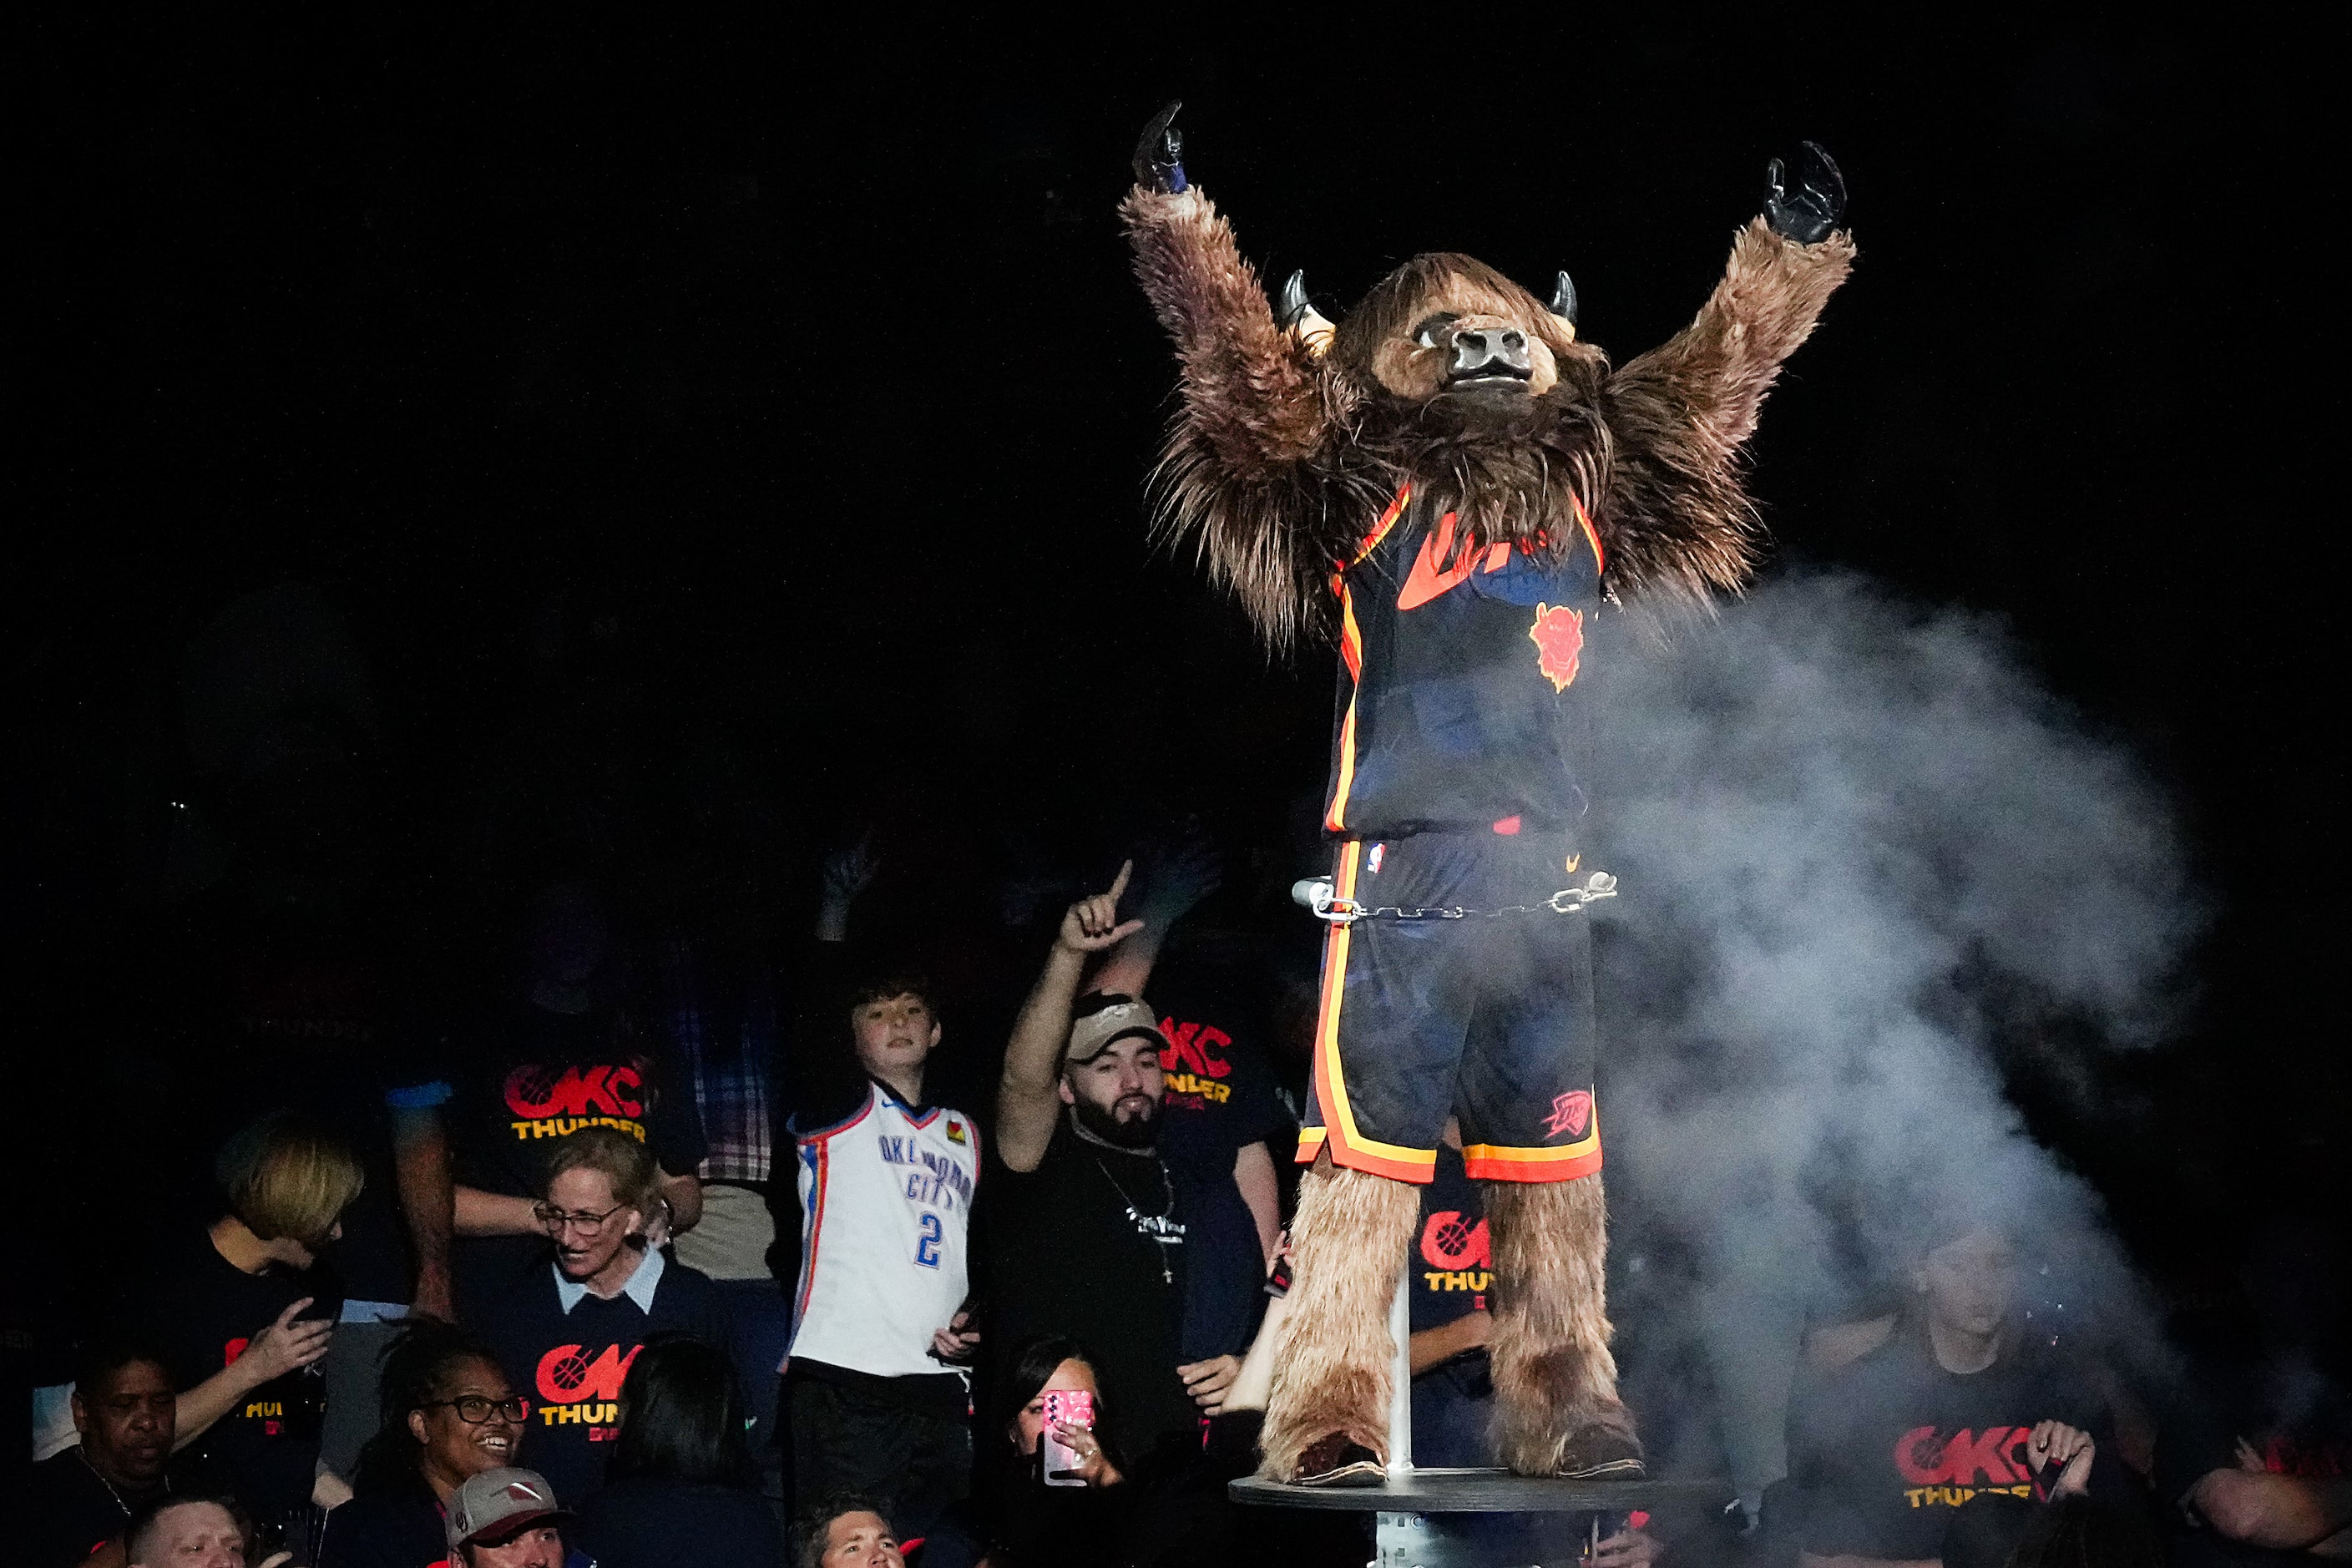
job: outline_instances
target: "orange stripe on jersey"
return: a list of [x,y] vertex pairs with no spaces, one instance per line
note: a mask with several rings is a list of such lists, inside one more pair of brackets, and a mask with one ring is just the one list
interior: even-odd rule
[[1409,503],[1412,492],[1411,482],[1402,485],[1395,497],[1348,560],[1341,564],[1341,572],[1360,563],[1371,553],[1402,515]]
[[1351,592],[1342,582],[1339,589],[1341,612],[1341,623],[1339,645],[1341,657],[1351,680],[1360,680],[1363,649],[1363,637],[1355,616]]
[[1571,495],[1571,502],[1577,521],[1581,527],[1594,553],[1597,569],[1605,574],[1605,553],[1597,535],[1597,531],[1580,500]]
[[1338,832],[1345,830],[1344,815],[1352,784],[1356,710],[1353,697],[1343,718],[1338,746],[1339,753],[1338,771],[1331,802],[1322,826],[1328,831]]
[[[1345,811],[1352,785],[1356,743],[1356,697],[1351,693],[1349,705],[1343,717],[1337,749],[1336,776],[1323,826],[1331,832],[1344,831]],[[1363,637],[1354,614],[1351,595],[1343,580],[1339,584],[1341,609],[1340,654],[1352,683],[1360,679],[1363,648]]]

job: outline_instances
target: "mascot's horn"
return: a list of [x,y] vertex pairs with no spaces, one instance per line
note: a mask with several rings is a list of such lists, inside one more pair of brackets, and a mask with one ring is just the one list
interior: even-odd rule
[[1572,339],[1577,320],[1578,305],[1576,291],[1570,274],[1562,269],[1557,275],[1555,288],[1549,304],[1549,311],[1567,324]]
[[1277,321],[1297,345],[1312,357],[1321,357],[1328,350],[1337,329],[1313,308],[1305,290],[1302,268],[1292,273],[1281,289],[1276,310]]

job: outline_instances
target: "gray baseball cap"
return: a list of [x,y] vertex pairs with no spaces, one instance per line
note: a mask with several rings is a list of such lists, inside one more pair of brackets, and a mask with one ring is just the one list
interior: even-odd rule
[[572,1519],[571,1512],[559,1507],[550,1484],[537,1472],[517,1468],[500,1468],[468,1478],[451,1497],[446,1512],[447,1541],[453,1551],[469,1543],[495,1544],[533,1524]]
[[1159,1027],[1157,1016],[1143,999],[1111,994],[1096,994],[1080,1000],[1079,1006],[1093,1008],[1075,1018],[1063,1058],[1066,1065],[1079,1065],[1090,1060],[1109,1046],[1130,1037],[1150,1038],[1159,1049],[1167,1049],[1169,1043]]

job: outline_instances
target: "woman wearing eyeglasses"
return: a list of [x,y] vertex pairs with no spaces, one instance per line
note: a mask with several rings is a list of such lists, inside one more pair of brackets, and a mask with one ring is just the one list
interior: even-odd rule
[[534,1215],[549,1243],[534,1264],[493,1284],[478,1319],[510,1382],[534,1406],[529,1420],[531,1465],[565,1500],[583,1500],[599,1487],[619,1431],[623,1384],[642,1344],[656,1331],[682,1331],[714,1343],[728,1343],[723,1301],[707,1275],[664,1257],[658,1229],[664,1212],[659,1168],[644,1142],[616,1129],[591,1126],[553,1143]]
[[471,1476],[521,1463],[518,1457],[531,1403],[515,1393],[490,1347],[454,1325],[418,1317],[405,1323],[384,1357],[379,1392],[383,1424],[362,1450],[354,1480],[355,1499],[330,1513],[317,1568],[431,1568],[448,1557],[444,1510],[450,1496]]

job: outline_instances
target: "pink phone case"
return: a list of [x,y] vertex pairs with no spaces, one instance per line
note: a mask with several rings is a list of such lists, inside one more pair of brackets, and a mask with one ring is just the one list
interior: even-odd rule
[[1044,1394],[1043,1410],[1045,1429],[1040,1442],[1044,1483],[1050,1486],[1076,1487],[1087,1484],[1074,1476],[1057,1477],[1056,1471],[1073,1471],[1080,1468],[1081,1457],[1059,1439],[1058,1427],[1061,1424],[1091,1429],[1093,1423],[1093,1395],[1084,1391],[1053,1391]]

